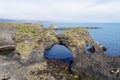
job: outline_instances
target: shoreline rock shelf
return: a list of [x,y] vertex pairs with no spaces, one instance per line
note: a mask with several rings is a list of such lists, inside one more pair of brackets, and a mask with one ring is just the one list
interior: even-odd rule
[[[120,58],[118,57],[110,57],[105,54],[104,53],[104,49],[103,49],[98,45],[96,44],[90,35],[88,31],[82,28],[71,28],[66,30],[62,33],[60,34],[56,34],[54,30],[48,29],[45,30],[41,28],[38,29],[38,28],[30,26],[23,26],[15,29],[14,33],[14,39],[13,41],[15,45],[16,46],[5,46],[0,48],[1,49],[6,49],[6,50],[11,47],[14,49],[15,47],[15,51],[13,49],[13,52],[15,54],[8,56],[0,55],[0,79],[4,79],[7,74],[8,77],[9,75],[11,80],[24,80],[22,79],[29,80],[43,80],[47,79],[52,80],[77,80],[114,80],[112,79],[118,80],[120,79],[119,72],[116,77],[114,74],[111,74],[111,68],[114,68],[119,69],[120,65]],[[52,63],[44,58],[44,52],[49,49],[56,44],[60,44],[64,45],[69,49],[72,51],[74,60],[73,59],[72,70],[71,68],[72,72],[70,73],[66,71],[68,70],[63,69],[59,69],[59,66],[52,65]],[[94,46],[95,50],[95,52],[91,55],[87,54],[85,50],[86,47],[88,43]],[[49,62],[51,66],[48,65]],[[7,71],[9,73],[6,73],[6,69]],[[18,54],[19,52],[19,55],[16,54]]]

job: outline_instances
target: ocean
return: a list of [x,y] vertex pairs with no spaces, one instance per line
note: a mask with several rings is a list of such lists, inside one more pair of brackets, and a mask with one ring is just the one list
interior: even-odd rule
[[[100,27],[100,29],[88,29],[89,32],[94,40],[94,41],[98,42],[103,45],[107,48],[106,54],[109,56],[116,56],[120,55],[120,23],[56,23],[57,26],[62,27],[71,27],[75,26],[74,27],[78,26],[87,27],[87,26]],[[57,31],[57,33],[61,33],[63,31]],[[51,25],[49,24],[45,24],[45,26]]]

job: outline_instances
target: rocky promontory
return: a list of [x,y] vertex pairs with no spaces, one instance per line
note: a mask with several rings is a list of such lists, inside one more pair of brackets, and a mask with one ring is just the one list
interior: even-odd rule
[[[104,51],[99,44],[98,44],[93,40],[88,31],[82,28],[73,28],[66,30],[62,33],[61,34],[57,34],[54,30],[50,29],[42,29],[42,27],[34,25],[28,25],[23,24],[18,26],[17,27],[12,25],[7,28],[2,23],[2,26],[0,26],[0,47],[7,45],[14,45],[15,47],[16,48],[11,51],[5,49],[0,51],[0,80],[119,80],[120,78],[120,57],[110,57],[106,55]],[[53,61],[49,60],[44,57],[45,51],[50,49],[54,44],[58,44],[65,45],[73,54],[73,61],[71,65],[71,71],[68,71],[66,67],[67,67],[64,61],[62,61],[62,66],[59,66],[59,64],[57,64],[57,60]],[[87,54],[86,49],[87,45],[92,45],[92,54]]]

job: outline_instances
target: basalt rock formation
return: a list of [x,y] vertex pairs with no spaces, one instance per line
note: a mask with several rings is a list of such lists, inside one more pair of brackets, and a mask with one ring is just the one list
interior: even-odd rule
[[[120,59],[119,57],[109,57],[106,55],[105,55],[103,50],[100,46],[100,45],[95,42],[94,41],[87,30],[80,28],[73,28],[66,30],[62,33],[60,34],[56,34],[54,30],[48,29],[44,30],[41,28],[39,28],[31,26],[23,26],[18,28],[12,31],[15,33],[10,37],[10,40],[7,39],[11,43],[15,45],[15,49],[11,54],[13,55],[0,55],[0,79],[20,80],[114,80],[119,80],[120,76],[119,77],[120,71],[119,72],[120,63],[119,61]],[[64,45],[70,49],[72,51],[74,60],[73,61],[71,69],[71,71],[67,71],[67,69],[62,64],[62,68],[61,69],[59,65],[55,65],[57,61],[56,60],[54,65],[50,60],[44,58],[44,52],[49,49],[56,44],[60,44]],[[87,54],[86,49],[86,47],[89,45],[93,45],[92,54]],[[3,45],[11,45],[8,43],[7,43]],[[3,31],[2,35],[4,33]],[[11,40],[12,39],[13,36],[13,40]],[[62,62],[63,63],[64,65],[64,62]],[[114,69],[115,67],[115,71]]]

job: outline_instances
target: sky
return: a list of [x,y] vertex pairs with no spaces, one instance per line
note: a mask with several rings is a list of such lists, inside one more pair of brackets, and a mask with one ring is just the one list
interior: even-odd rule
[[120,0],[0,0],[0,18],[9,19],[17,19],[34,20],[48,21],[61,22],[120,22]]

